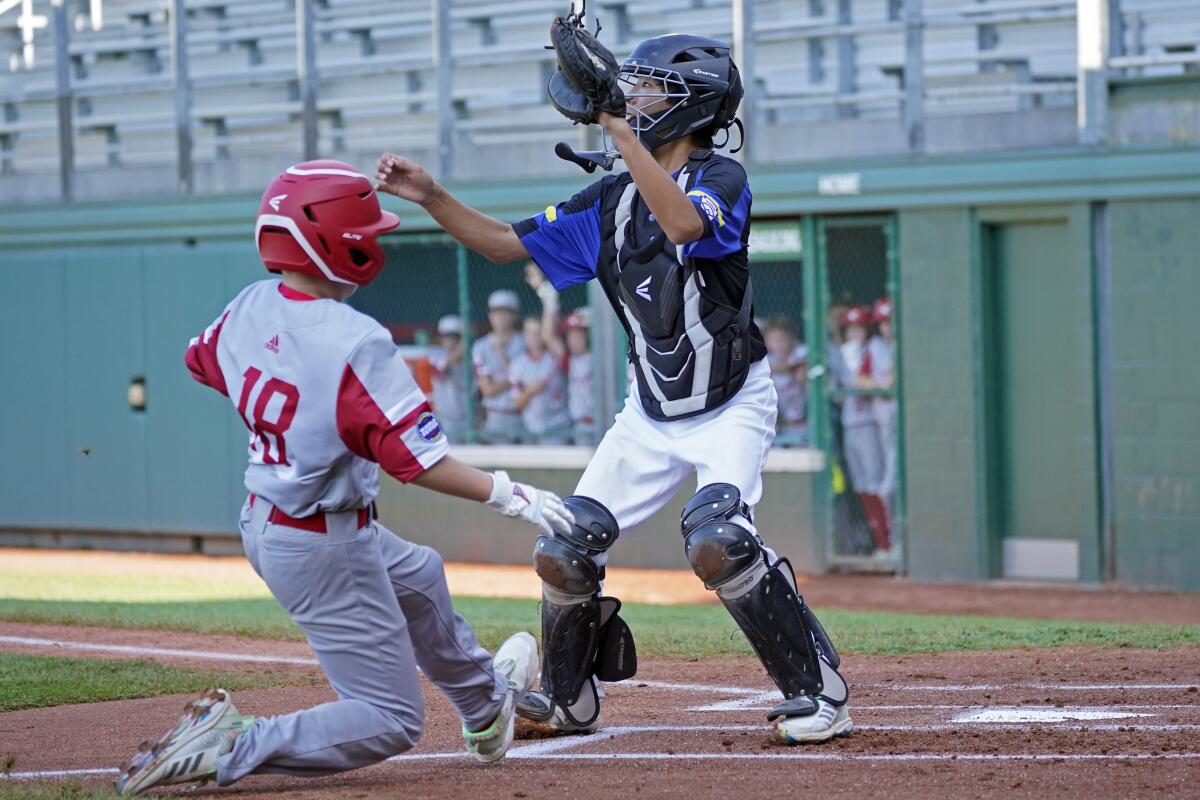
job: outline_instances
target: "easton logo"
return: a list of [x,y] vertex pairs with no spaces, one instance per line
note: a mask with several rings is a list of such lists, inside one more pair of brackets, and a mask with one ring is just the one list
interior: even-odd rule
[[415,427],[418,435],[423,441],[431,443],[439,438],[442,432],[438,421],[432,413],[428,412],[424,412],[417,418]]
[[636,288],[636,293],[641,297],[648,301],[652,300],[650,292],[650,285],[652,278],[648,277]]
[[274,211],[278,212],[280,209],[280,204],[287,196],[287,194],[283,194],[272,197],[268,200],[268,203]]
[[693,69],[693,73],[716,79],[718,79],[720,75],[697,68]]
[[270,351],[277,354],[279,351],[279,339],[278,335],[273,335],[265,344],[265,348]]

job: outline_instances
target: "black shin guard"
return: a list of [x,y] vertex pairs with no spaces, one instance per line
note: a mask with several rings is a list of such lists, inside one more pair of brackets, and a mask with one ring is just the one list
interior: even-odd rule
[[819,695],[838,706],[849,698],[845,682],[837,672],[840,659],[825,631],[796,590],[795,578],[786,559],[769,563],[760,539],[739,524],[739,517],[749,518],[749,513],[736,487],[729,484],[712,484],[702,488],[682,512],[682,528],[687,554],[695,572],[709,589],[714,589],[741,629],[770,676],[785,697],[784,705],[796,705],[788,715],[811,713],[816,707],[807,697]]
[[543,656],[541,693],[531,693],[517,708],[523,716],[540,721],[548,720],[558,708],[568,723],[581,728],[592,724],[599,716],[599,700],[593,677],[613,681],[632,677],[636,670],[636,654],[630,629],[619,616],[620,600],[599,595],[604,570],[593,563],[592,557],[608,549],[618,536],[617,524],[607,509],[589,498],[573,496],[563,500],[575,517],[575,524],[567,535],[539,537],[534,554],[535,569],[544,582],[542,610]]

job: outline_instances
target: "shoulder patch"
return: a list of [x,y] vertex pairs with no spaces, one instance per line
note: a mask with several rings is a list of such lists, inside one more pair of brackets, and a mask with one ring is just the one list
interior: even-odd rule
[[442,434],[440,424],[435,416],[430,412],[426,411],[419,415],[416,421],[415,426],[418,435],[423,441],[431,443],[437,440]]
[[550,222],[555,222],[557,218],[557,211],[556,206],[551,205],[547,207],[544,213],[547,221]]
[[686,194],[690,197],[696,197],[700,199],[700,206],[711,221],[719,227],[723,227],[725,223],[718,201],[708,193],[700,189],[693,189]]

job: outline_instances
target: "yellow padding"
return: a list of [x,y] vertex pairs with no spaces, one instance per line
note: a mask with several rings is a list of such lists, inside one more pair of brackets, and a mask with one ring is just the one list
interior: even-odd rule
[[549,222],[555,222],[557,217],[557,211],[555,206],[551,205],[546,208],[545,213],[546,220]]

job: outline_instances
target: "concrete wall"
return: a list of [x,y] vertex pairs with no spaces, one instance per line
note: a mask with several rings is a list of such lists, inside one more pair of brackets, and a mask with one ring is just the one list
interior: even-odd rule
[[988,577],[978,535],[976,463],[980,438],[977,429],[975,379],[972,340],[972,214],[968,208],[901,211],[899,218],[901,296],[903,305],[899,338],[904,351],[903,390],[909,573],[919,579],[974,579]]
[[1200,581],[1200,337],[1197,333],[1197,313],[1200,303],[1200,198],[1188,200],[1113,203],[1109,205],[1112,291],[1112,368],[1114,429],[1115,517],[1118,555],[1116,577],[1131,584],[1199,589]]
[[[432,546],[449,557],[472,562],[530,564],[536,532],[527,525],[504,518],[486,508],[386,480],[379,499],[380,520],[392,530],[413,541]],[[779,554],[789,558],[798,572],[818,573],[824,565],[812,529],[812,475],[800,473],[770,473],[765,476],[764,501],[758,506],[755,523],[763,537]],[[652,517],[633,530],[623,532],[609,559],[612,565],[687,569],[679,526],[679,513],[697,488],[690,480]],[[582,470],[508,469],[514,478],[542,486],[565,497],[573,492]]]

